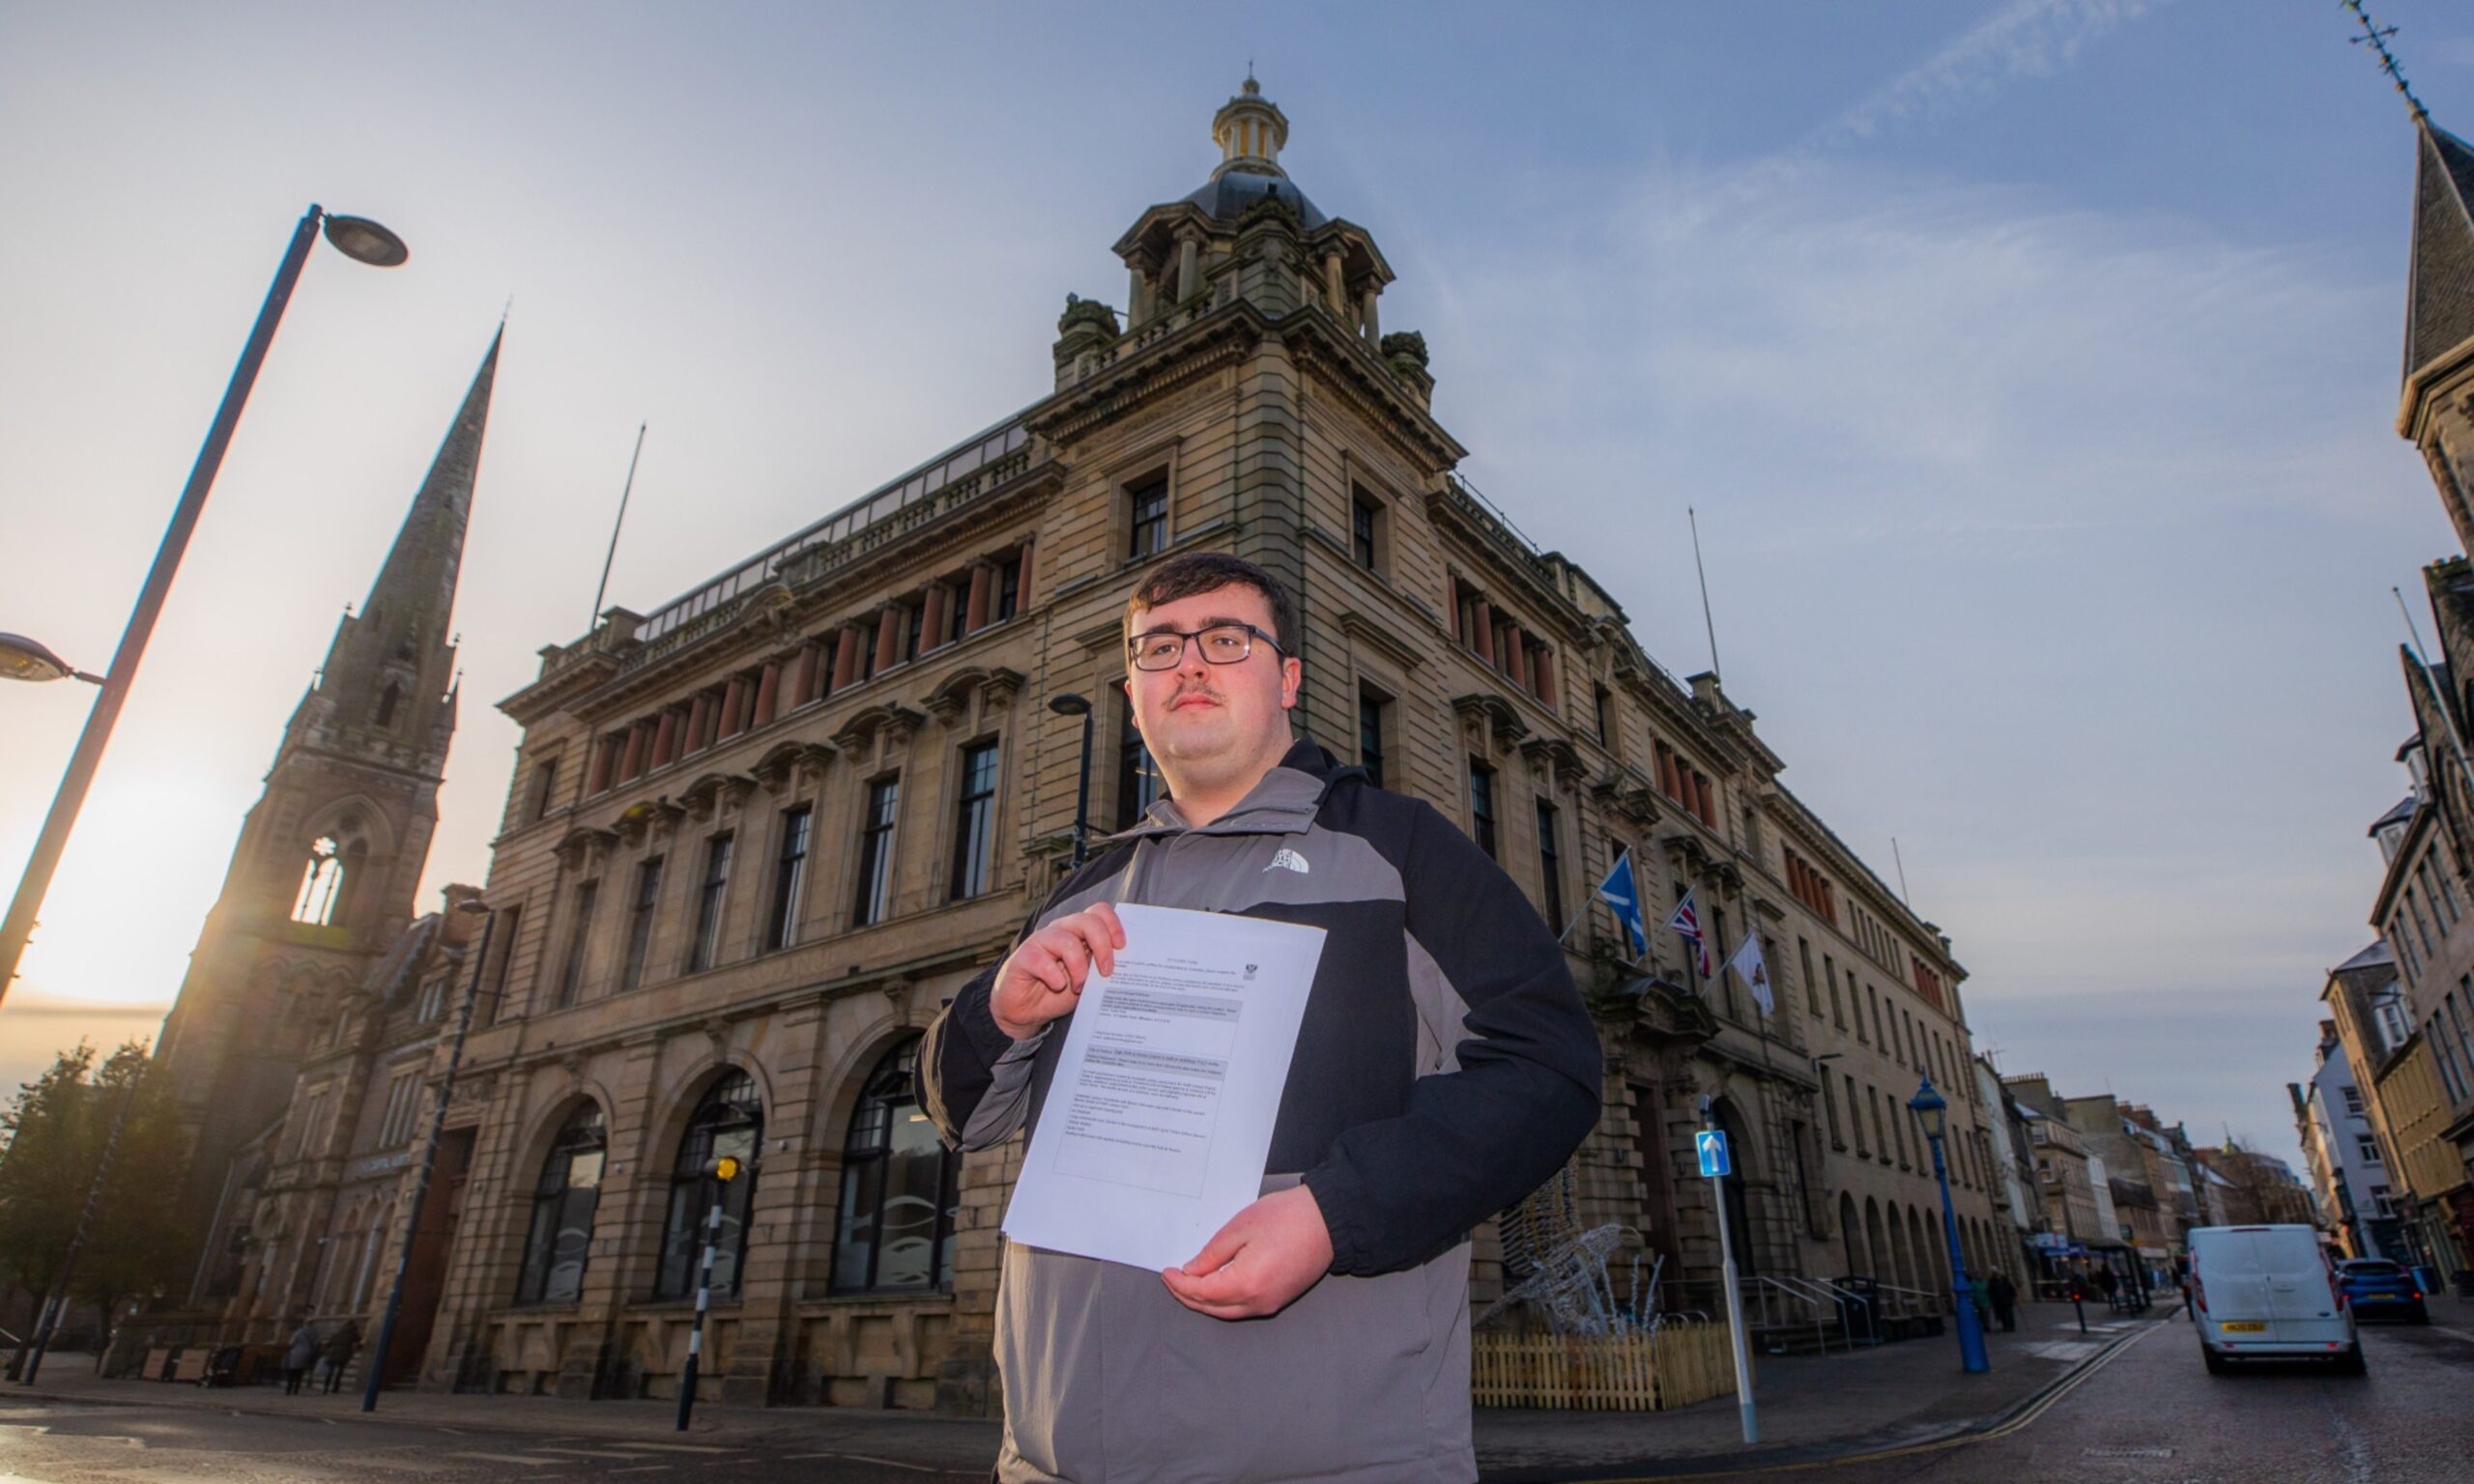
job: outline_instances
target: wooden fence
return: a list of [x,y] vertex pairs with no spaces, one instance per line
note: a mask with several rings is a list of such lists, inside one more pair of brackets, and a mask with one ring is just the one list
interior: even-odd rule
[[1518,1334],[1480,1331],[1472,1334],[1472,1393],[1476,1406],[1608,1411],[1655,1411],[1682,1408],[1736,1391],[1728,1327],[1719,1324],[1670,1324],[1654,1332],[1602,1336]]

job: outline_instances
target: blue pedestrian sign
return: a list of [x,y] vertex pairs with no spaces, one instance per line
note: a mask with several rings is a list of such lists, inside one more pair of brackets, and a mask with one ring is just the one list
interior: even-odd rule
[[1695,1143],[1701,1176],[1708,1178],[1722,1178],[1731,1174],[1731,1164],[1725,1133],[1717,1130],[1702,1130],[1695,1133]]

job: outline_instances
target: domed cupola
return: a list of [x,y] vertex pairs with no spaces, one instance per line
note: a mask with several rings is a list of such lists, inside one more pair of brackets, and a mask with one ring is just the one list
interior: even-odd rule
[[1259,83],[1250,74],[1244,81],[1240,95],[1231,99],[1213,119],[1213,137],[1223,150],[1223,161],[1212,174],[1215,180],[1234,171],[1280,177],[1286,175],[1279,163],[1279,152],[1287,142],[1288,123],[1278,106],[1261,97]]

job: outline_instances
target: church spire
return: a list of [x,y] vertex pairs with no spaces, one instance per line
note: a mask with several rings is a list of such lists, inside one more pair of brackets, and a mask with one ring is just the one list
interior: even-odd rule
[[406,642],[424,648],[446,642],[504,325],[503,321],[371,588],[361,618],[400,634]]

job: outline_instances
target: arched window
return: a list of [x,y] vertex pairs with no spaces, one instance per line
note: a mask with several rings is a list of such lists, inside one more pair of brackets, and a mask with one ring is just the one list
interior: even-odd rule
[[375,726],[380,728],[392,728],[402,698],[402,687],[391,680],[381,693],[375,716]]
[[518,1303],[571,1302],[580,1296],[606,1154],[606,1130],[598,1105],[587,1103],[567,1120],[544,1163],[536,1186],[516,1298]]
[[311,846],[301,888],[292,916],[293,921],[315,926],[328,926],[332,922],[341,894],[344,876],[344,866],[338,842],[331,836],[319,838]]
[[832,1285],[836,1291],[922,1290],[951,1284],[951,1237],[958,1207],[958,1159],[946,1150],[927,1115],[916,1106],[912,1068],[920,1041],[915,1037],[885,1055],[868,1080],[852,1116],[846,1141]]
[[[712,1291],[726,1297],[739,1293],[755,1177],[753,1165],[762,1139],[762,1102],[751,1076],[743,1070],[734,1070],[713,1085],[701,1100],[679,1143],[671,1180],[668,1211],[654,1295],[658,1298],[680,1298],[694,1294],[709,1214],[718,1197],[722,1217],[714,1246]],[[706,1172],[713,1161],[725,1156],[739,1160],[743,1170],[727,1184]]]

